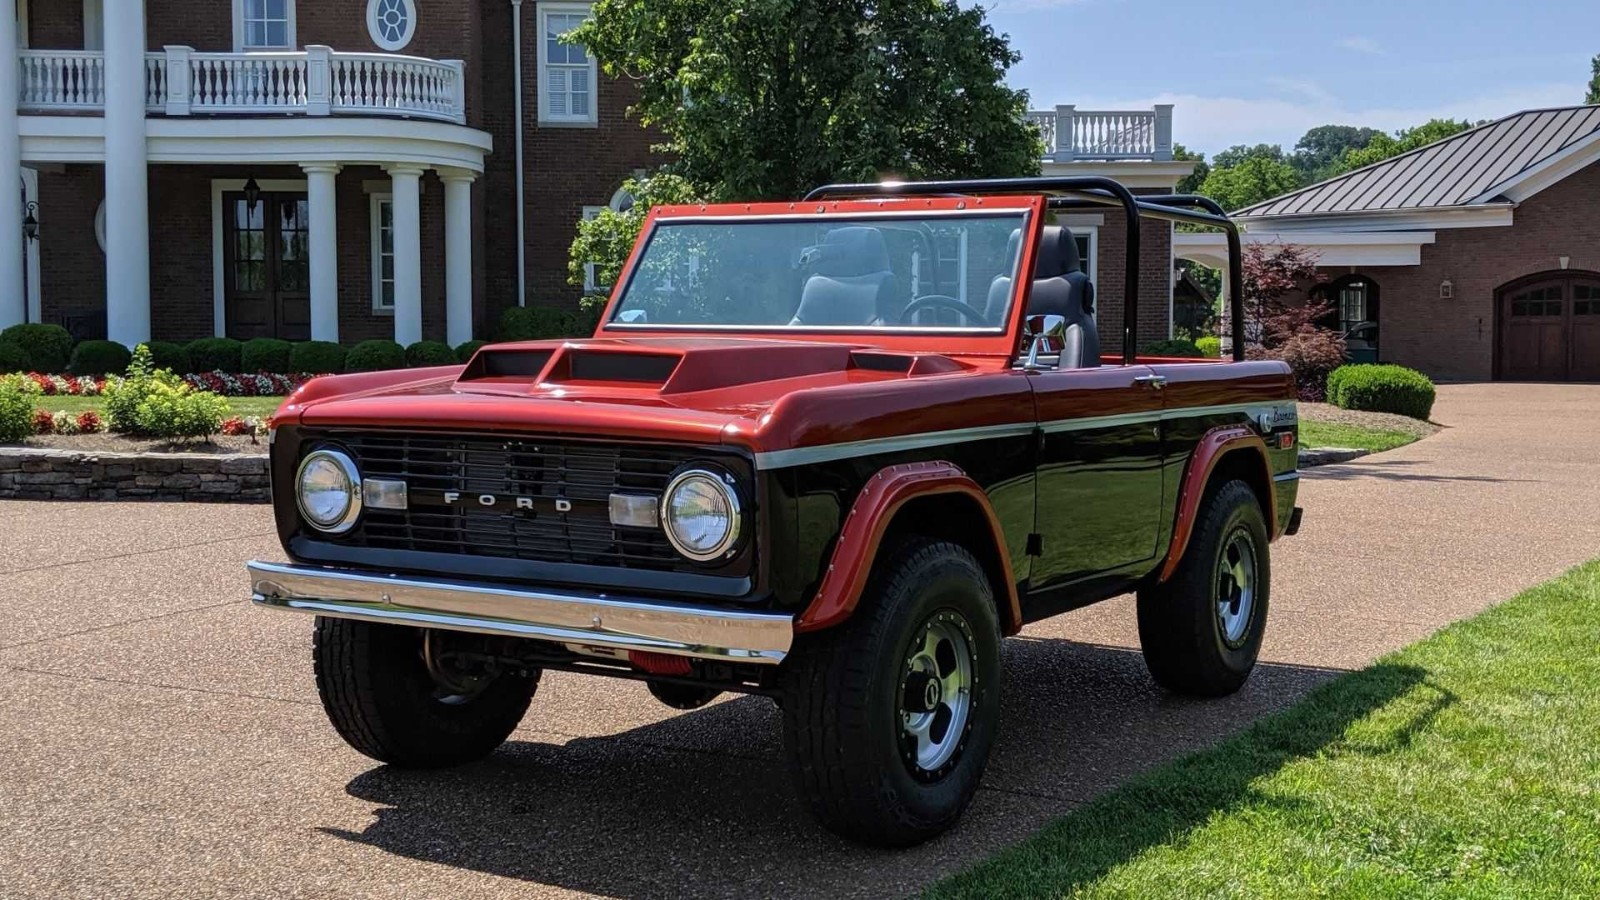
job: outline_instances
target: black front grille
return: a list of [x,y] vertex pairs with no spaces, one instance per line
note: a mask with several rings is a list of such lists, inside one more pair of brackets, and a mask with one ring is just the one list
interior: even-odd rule
[[[353,454],[364,477],[405,480],[410,498],[407,511],[368,510],[344,542],[366,547],[543,561],[669,570],[689,567],[658,529],[621,528],[611,525],[608,506],[611,493],[662,493],[672,473],[687,462],[708,456],[697,449],[521,437],[467,436],[369,433],[343,436],[338,440]],[[557,499],[569,502],[571,509],[557,510]],[[494,498],[490,507],[479,498]]]

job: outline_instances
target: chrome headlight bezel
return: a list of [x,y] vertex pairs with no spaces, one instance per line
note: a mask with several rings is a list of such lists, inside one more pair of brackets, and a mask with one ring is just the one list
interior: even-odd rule
[[[662,530],[669,542],[679,554],[690,560],[703,563],[721,560],[731,556],[738,548],[742,531],[743,511],[738,491],[731,476],[717,470],[697,465],[675,474],[660,498],[659,515]],[[673,513],[676,493],[689,486],[701,484],[710,485],[727,509],[728,523],[725,532],[713,546],[698,550],[679,535]]]
[[[323,447],[306,454],[297,467],[293,488],[297,507],[302,521],[317,531],[327,534],[338,534],[346,532],[353,528],[362,511],[362,483],[360,474],[355,462],[348,454],[339,449]],[[305,477],[310,466],[319,460],[326,460],[335,465],[344,480],[345,508],[335,520],[325,522],[315,517],[307,507],[305,492]]]

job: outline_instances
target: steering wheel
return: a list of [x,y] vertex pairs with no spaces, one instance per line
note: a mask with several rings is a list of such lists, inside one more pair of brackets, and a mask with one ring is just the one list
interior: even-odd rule
[[913,299],[904,310],[900,318],[900,324],[910,324],[913,314],[925,308],[942,308],[954,310],[963,316],[970,322],[979,326],[987,326],[991,324],[983,313],[972,306],[954,297],[948,295],[930,294]]

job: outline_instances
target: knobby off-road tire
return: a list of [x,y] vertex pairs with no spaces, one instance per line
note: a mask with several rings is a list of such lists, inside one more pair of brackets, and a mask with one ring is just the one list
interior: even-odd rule
[[1248,484],[1234,479],[1216,486],[1202,503],[1189,544],[1173,576],[1167,582],[1139,591],[1137,599],[1138,624],[1144,659],[1156,682],[1169,690],[1188,695],[1208,697],[1227,695],[1239,689],[1250,675],[1258,657],[1269,607],[1270,573],[1268,533],[1259,502]]
[[414,628],[327,617],[316,618],[313,647],[315,676],[323,706],[334,728],[353,749],[381,762],[407,768],[442,768],[484,758],[502,744],[524,716],[538,683],[537,670],[530,675],[505,672],[465,696],[440,686],[430,673],[422,655],[423,631]]
[[1000,693],[1000,627],[991,587],[978,561],[965,548],[946,542],[915,538],[879,562],[858,608],[848,623],[799,639],[789,658],[783,709],[785,741],[796,787],[820,822],[838,834],[865,843],[899,848],[927,840],[954,825],[976,791],[997,730]]

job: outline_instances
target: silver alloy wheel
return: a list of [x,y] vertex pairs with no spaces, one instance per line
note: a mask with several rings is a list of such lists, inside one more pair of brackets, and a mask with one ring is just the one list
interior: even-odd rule
[[904,758],[915,774],[937,778],[953,760],[964,743],[970,719],[974,673],[971,630],[960,615],[952,611],[941,611],[927,621],[907,652],[900,687],[901,746]]
[[1244,643],[1253,619],[1257,565],[1253,537],[1242,527],[1234,530],[1228,537],[1219,560],[1216,598],[1218,622],[1225,645],[1236,649]]

